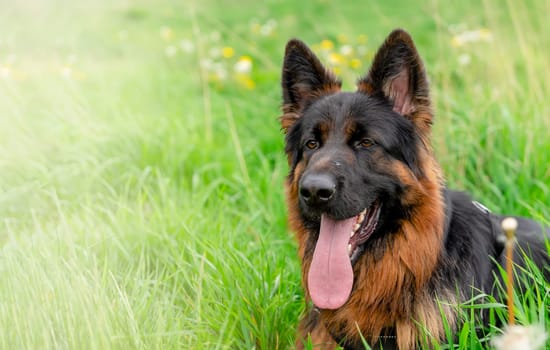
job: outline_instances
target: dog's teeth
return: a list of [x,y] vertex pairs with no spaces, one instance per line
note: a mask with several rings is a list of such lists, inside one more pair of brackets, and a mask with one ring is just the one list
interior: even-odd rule
[[364,209],[359,215],[359,220],[357,221],[362,222],[364,220],[366,213],[366,209]]
[[352,245],[350,244],[348,244],[348,254],[351,254],[352,250]]
[[360,223],[356,223],[353,230],[352,235],[359,229],[360,225]]

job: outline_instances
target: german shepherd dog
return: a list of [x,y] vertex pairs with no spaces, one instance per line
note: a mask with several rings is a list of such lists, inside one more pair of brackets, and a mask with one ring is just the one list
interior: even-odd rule
[[[432,151],[430,137],[433,115],[425,69],[409,34],[399,29],[392,32],[379,49],[366,76],[359,79],[356,92],[341,92],[341,83],[302,41],[294,39],[287,43],[282,72],[283,114],[280,119],[285,135],[285,149],[290,169],[286,184],[286,196],[290,225],[297,238],[302,268],[302,281],[309,307],[299,326],[296,347],[303,348],[308,338],[316,348],[333,349],[338,345],[348,349],[364,349],[364,341],[374,348],[420,349],[427,333],[431,343],[446,340],[445,328],[456,329],[459,321],[456,305],[480,293],[492,294],[498,297],[495,286],[501,275],[498,265],[505,263],[503,236],[500,226],[501,216],[495,215],[463,193],[447,190],[441,171]],[[544,242],[547,229],[529,219],[517,218],[519,225],[514,260],[517,265],[524,265],[526,255],[542,270],[548,281],[550,260]]]

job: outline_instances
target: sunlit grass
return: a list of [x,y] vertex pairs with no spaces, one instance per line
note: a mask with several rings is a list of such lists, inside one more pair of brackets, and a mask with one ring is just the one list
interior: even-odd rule
[[[548,116],[550,36],[544,15],[550,10],[545,2],[507,3],[485,0],[481,10],[476,2],[455,4],[435,2],[421,8],[405,3],[369,4],[368,11],[358,10],[356,3],[323,1],[275,4],[245,3],[236,7],[214,2],[122,2],[60,2],[52,1],[11,3],[0,12],[0,316],[0,349],[68,349],[291,348],[303,300],[295,244],[286,226],[282,185],[287,169],[277,117],[280,103],[279,75],[284,45],[290,37],[301,37],[352,87],[356,78],[367,70],[370,58],[387,32],[401,26],[413,33],[430,75],[436,109],[434,145],[450,185],[470,191],[492,210],[522,214],[550,224],[550,120]],[[519,323],[548,323],[548,287],[535,272],[534,290],[516,301]],[[481,348],[473,319],[460,330],[457,348]],[[506,319],[502,306],[491,304],[494,319]]]

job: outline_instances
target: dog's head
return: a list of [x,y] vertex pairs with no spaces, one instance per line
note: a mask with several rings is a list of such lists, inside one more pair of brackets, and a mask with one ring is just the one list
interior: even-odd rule
[[353,286],[353,269],[365,252],[383,244],[398,231],[402,221],[410,217],[432,183],[436,188],[440,180],[437,164],[432,159],[429,138],[432,116],[427,80],[423,64],[409,34],[402,30],[395,30],[388,37],[378,51],[366,76],[359,79],[356,92],[340,92],[341,83],[302,41],[290,40],[286,47],[282,76],[283,106],[282,127],[286,134],[285,148],[290,168],[287,186],[287,199],[293,228],[300,233],[301,256],[307,263],[307,287],[314,302],[319,308],[335,309],[347,302]]

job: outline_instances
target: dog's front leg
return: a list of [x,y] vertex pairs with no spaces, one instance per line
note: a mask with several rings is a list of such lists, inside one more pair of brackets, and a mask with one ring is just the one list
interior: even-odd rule
[[318,310],[314,308],[309,311],[302,319],[300,322],[296,343],[296,349],[301,350],[306,349],[310,349],[309,344],[311,344],[313,349],[318,350],[332,350],[338,348],[337,344],[327,330],[323,323],[320,319],[320,315]]

